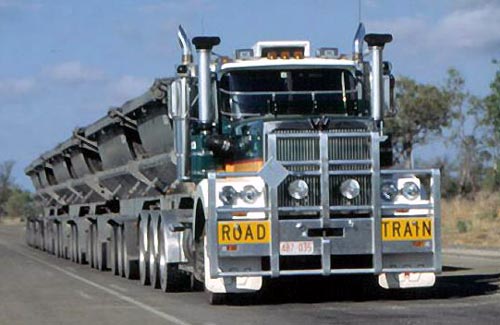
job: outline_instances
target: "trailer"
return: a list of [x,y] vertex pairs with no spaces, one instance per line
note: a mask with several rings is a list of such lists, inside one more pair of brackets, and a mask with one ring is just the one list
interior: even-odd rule
[[[32,162],[25,171],[34,183],[37,200],[44,206],[43,215],[27,219],[26,238],[29,245],[67,259],[168,291],[205,289],[212,304],[219,304],[238,294],[255,292],[261,289],[264,278],[276,278],[285,276],[365,274],[387,289],[434,286],[435,275],[441,271],[440,178],[438,169],[400,169],[393,164],[390,136],[384,133],[384,118],[394,114],[394,80],[389,62],[383,61],[383,49],[393,38],[388,34],[366,34],[361,23],[354,37],[352,55],[341,54],[336,47],[321,47],[313,53],[309,41],[260,41],[250,48],[236,50],[233,57],[216,55],[211,50],[221,42],[218,37],[194,37],[191,42],[181,26],[177,34],[182,50],[182,59],[173,77],[157,79],[143,95],[109,110],[106,116],[88,126],[75,129],[71,137]],[[192,44],[198,53],[197,64],[193,59]]]

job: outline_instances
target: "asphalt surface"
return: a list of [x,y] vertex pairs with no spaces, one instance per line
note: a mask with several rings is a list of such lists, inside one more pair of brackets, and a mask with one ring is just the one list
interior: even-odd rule
[[113,276],[108,272],[102,272],[58,258],[27,246],[24,242],[24,228],[17,226],[0,226],[0,324],[151,324],[358,324],[363,322],[378,324],[497,324],[500,318],[500,256],[495,254],[473,254],[456,250],[444,255],[444,271],[434,288],[404,291],[387,291],[378,288],[372,278],[292,279],[270,282],[261,294],[246,298],[228,306],[209,306],[203,292],[163,293],[159,290],[141,286],[139,282]]

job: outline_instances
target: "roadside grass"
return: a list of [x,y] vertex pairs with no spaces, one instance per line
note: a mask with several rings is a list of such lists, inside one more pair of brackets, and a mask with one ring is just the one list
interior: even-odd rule
[[17,225],[22,224],[24,223],[24,219],[19,217],[14,217],[2,216],[4,217],[0,217],[0,225]]
[[444,247],[452,247],[456,246],[465,247],[496,248],[500,248],[500,192],[483,192],[478,193],[473,199],[463,198],[458,197],[442,201],[442,238]]

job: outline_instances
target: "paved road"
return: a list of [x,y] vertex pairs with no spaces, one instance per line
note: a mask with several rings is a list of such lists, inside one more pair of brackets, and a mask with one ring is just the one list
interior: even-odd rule
[[58,258],[28,247],[24,243],[22,227],[0,226],[0,324],[122,324],[326,324],[357,324],[363,322],[374,324],[497,324],[500,317],[500,258],[490,257],[476,257],[452,254],[444,257],[445,271],[438,279],[437,285],[432,289],[398,292],[381,290],[359,279],[345,278],[329,280],[305,279],[274,282],[259,296],[230,306],[209,306],[202,292],[173,293],[167,294],[140,285],[138,281],[127,280]]

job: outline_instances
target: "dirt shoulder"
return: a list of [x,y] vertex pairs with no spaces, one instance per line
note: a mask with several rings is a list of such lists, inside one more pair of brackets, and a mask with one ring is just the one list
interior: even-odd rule
[[481,192],[473,199],[459,198],[455,198],[442,201],[442,239],[443,247],[456,248],[474,248],[495,250],[500,248],[500,193],[491,193]]

